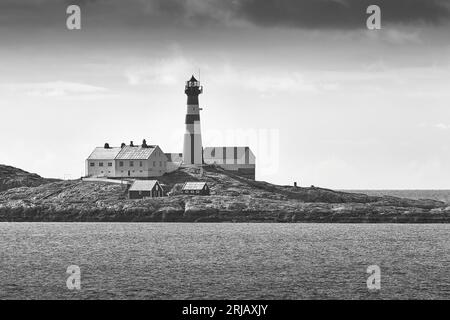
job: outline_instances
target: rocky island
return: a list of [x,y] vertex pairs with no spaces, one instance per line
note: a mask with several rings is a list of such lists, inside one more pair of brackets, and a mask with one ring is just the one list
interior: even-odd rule
[[[410,199],[388,196],[371,196],[363,194],[343,192],[315,187],[303,187],[283,186],[248,179],[234,175],[214,166],[206,166],[202,172],[191,167],[183,168],[158,178],[168,195],[164,197],[135,200],[128,199],[127,194],[128,184],[75,180],[64,180],[46,179],[16,168],[0,165],[0,221],[98,222],[284,222],[395,223],[450,223],[450,203],[429,199]],[[211,191],[211,196],[182,195],[180,189],[184,181],[207,181]]]

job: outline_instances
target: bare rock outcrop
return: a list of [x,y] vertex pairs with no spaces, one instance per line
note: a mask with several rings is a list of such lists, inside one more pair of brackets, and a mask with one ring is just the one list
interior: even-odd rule
[[[427,222],[450,222],[450,206],[446,203],[430,199],[418,200],[384,196],[370,196],[363,194],[341,192],[320,188],[298,188],[274,185],[266,182],[248,180],[231,174],[214,167],[208,167],[202,173],[194,168],[183,168],[173,173],[165,175],[159,179],[171,195],[160,198],[133,200],[128,199],[126,185],[103,182],[87,182],[79,180],[48,182],[39,184],[39,178],[36,186],[23,186],[0,192],[0,221],[89,221],[208,222],[212,221],[219,222],[406,222],[410,223]],[[208,181],[211,191],[211,196],[191,196],[183,195],[179,192],[180,186],[184,181],[201,181]]]
[[13,167],[0,164],[0,192],[10,189],[20,187],[33,187],[52,182],[56,181],[56,179],[46,179],[36,174],[27,172],[23,170]]

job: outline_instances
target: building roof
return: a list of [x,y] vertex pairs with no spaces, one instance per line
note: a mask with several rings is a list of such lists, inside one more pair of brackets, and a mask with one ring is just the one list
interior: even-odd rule
[[190,78],[189,82],[197,82],[197,79],[192,75],[191,80]]
[[156,180],[136,180],[132,185],[129,190],[130,191],[151,191],[157,183],[159,185],[158,181]]
[[105,149],[104,147],[98,147],[94,149],[94,150],[88,158],[88,160],[114,160],[121,150],[121,148],[109,148]]
[[118,154],[115,159],[124,160],[144,160],[148,159],[154,150],[155,150],[156,146],[151,146],[143,148],[142,146],[126,146],[122,148]]
[[183,187],[182,190],[202,190],[206,184],[206,182],[186,182]]

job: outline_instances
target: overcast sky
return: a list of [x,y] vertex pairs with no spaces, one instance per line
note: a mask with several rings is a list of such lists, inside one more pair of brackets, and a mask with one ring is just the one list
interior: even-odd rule
[[[355,0],[137,0],[128,1],[112,0],[59,1],[52,0],[1,0],[0,8],[0,163],[11,165],[48,177],[77,178],[84,173],[84,161],[94,147],[109,143],[116,146],[131,140],[140,143],[144,137],[150,143],[159,145],[164,152],[182,152],[185,108],[184,82],[193,74],[200,77],[205,93],[199,98],[203,109],[201,116],[204,146],[249,145],[257,156],[257,179],[286,184],[312,185],[334,188],[375,188],[427,189],[450,188],[450,1],[434,0],[359,1]],[[69,31],[66,27],[66,9],[69,4],[79,4],[82,11],[82,30]],[[366,7],[374,3],[381,7],[382,30],[366,30]]]

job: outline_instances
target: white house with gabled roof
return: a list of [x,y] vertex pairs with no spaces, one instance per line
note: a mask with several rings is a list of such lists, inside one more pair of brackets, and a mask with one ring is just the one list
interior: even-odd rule
[[161,176],[167,172],[167,157],[158,145],[147,145],[145,139],[141,145],[134,145],[132,141],[129,145],[122,144],[122,147],[111,147],[106,142],[104,146],[95,148],[86,161],[86,176],[91,177],[127,178],[144,178]]

